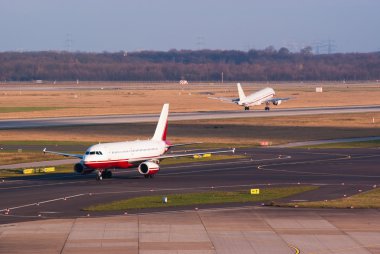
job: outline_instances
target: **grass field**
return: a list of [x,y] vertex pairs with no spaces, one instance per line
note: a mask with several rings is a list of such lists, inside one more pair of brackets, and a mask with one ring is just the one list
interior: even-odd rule
[[380,209],[380,188],[376,188],[367,192],[361,193],[350,197],[339,199],[325,201],[309,202],[305,202],[289,203],[284,206],[289,206],[293,207],[296,206],[300,207],[317,208],[369,208]]
[[64,157],[63,156],[53,155],[45,155],[42,151],[40,152],[0,152],[0,165],[5,165],[18,163],[33,162],[44,161],[51,160],[64,159]]
[[318,149],[318,148],[322,149],[331,148],[333,149],[340,148],[380,148],[380,140],[374,140],[372,141],[352,142],[332,143],[328,144],[312,145],[313,146],[297,147],[298,148],[309,148],[314,149],[314,148]]
[[[317,189],[319,187],[311,186],[298,186],[294,187],[270,188],[260,190],[260,195],[250,195],[249,190],[225,192],[218,191],[199,193],[176,194],[172,194],[156,196],[147,196],[134,198],[112,202],[113,203],[95,205],[82,209],[88,211],[112,211],[119,210],[140,209],[149,208],[170,207],[174,207],[192,205],[209,204],[232,203],[261,202],[270,201],[286,197],[300,193]],[[162,202],[162,197],[167,195],[168,201],[166,204]]]
[[15,177],[21,177],[37,175],[49,174],[64,173],[73,173],[73,165],[71,164],[67,164],[69,165],[63,165],[55,166],[55,170],[54,172],[44,173],[40,173],[28,174],[26,175],[22,174],[22,169],[0,169],[0,178]]
[[[105,82],[83,83],[79,86],[69,83],[53,85],[59,90],[44,90],[53,84],[39,85],[41,90],[33,88],[36,84],[17,83],[6,85],[16,87],[16,90],[0,90],[0,107],[3,111],[0,115],[0,119],[30,117],[37,117],[120,114],[158,113],[161,109],[163,103],[170,102],[170,112],[222,110],[243,110],[238,106],[206,98],[210,96],[237,97],[236,83],[222,84],[214,83],[198,85],[194,84],[183,86],[173,83],[121,83]],[[251,145],[256,145],[263,141],[268,141],[274,144],[310,140],[371,136],[380,136],[380,113],[365,113],[363,114],[349,114],[258,118],[206,120],[175,122],[170,122],[168,136],[172,142],[188,142],[201,141],[207,143],[219,143]],[[267,86],[272,86],[276,91],[278,97],[291,97],[291,100],[280,105],[281,108],[292,107],[306,107],[380,104],[380,83],[361,83],[363,84],[323,83],[254,83],[242,83],[248,93]],[[35,128],[15,130],[0,130],[0,141],[5,141],[32,140],[51,141],[59,140],[67,141],[96,143],[150,138],[155,129],[155,123],[127,124],[46,128]],[[41,109],[37,111],[21,112],[6,112],[7,108],[20,109]],[[323,93],[315,93],[316,86],[321,86],[325,89]],[[255,107],[255,110],[263,110],[263,107]],[[148,103],[144,103],[151,98],[156,98]],[[356,101],[351,102],[354,96]]]
[[76,141],[54,140],[24,140],[20,139],[22,140],[0,140],[0,145],[24,146],[25,145],[29,146],[33,145],[34,146],[41,146],[41,147],[50,145],[61,146],[73,146],[78,145],[85,146],[89,146],[93,144],[93,142]]
[[46,111],[53,110],[64,109],[61,107],[0,107],[0,114],[3,113],[7,113],[24,112],[29,112],[42,111]]
[[[214,83],[199,85],[194,84],[183,86],[173,83],[146,84],[140,83],[86,82],[79,86],[68,83],[64,85],[71,85],[69,89],[53,90],[45,90],[53,85],[47,84],[43,85],[22,84],[14,83],[6,86],[13,86],[16,90],[0,90],[0,108],[33,108],[42,110],[4,112],[0,114],[0,119],[14,118],[67,116],[119,114],[159,113],[163,104],[167,102],[171,104],[171,112],[184,112],[218,110],[243,110],[234,104],[225,103],[207,98],[211,96],[237,98],[236,83],[222,84]],[[324,82],[324,83],[246,83],[242,84],[247,94],[268,86],[273,87],[276,91],[276,95],[280,97],[292,97],[291,101],[281,104],[280,108],[297,107],[309,107],[330,106],[379,104],[380,90],[380,83],[361,83],[349,84]],[[324,93],[315,93],[315,87],[320,86],[324,88]],[[41,89],[29,90],[30,86],[41,87]],[[258,106],[255,110],[263,110],[264,106]],[[59,85],[53,86],[60,89]],[[354,96],[356,101],[351,101]]]

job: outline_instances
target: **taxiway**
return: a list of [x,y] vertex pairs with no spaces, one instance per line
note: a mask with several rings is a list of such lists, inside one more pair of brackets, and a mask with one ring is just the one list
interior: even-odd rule
[[[67,218],[87,216],[89,212],[81,211],[82,208],[95,204],[144,195],[167,195],[184,192],[197,192],[215,190],[238,190],[254,188],[265,188],[273,186],[295,185],[300,184],[321,186],[318,190],[298,195],[290,199],[305,200],[320,200],[338,198],[368,190],[380,185],[380,174],[378,168],[380,161],[379,149],[321,150],[259,148],[239,149],[237,153],[246,154],[247,158],[222,161],[197,162],[179,165],[162,165],[159,173],[152,179],[146,179],[137,173],[136,169],[130,169],[122,171],[115,171],[113,179],[106,179],[100,182],[95,180],[93,175],[59,174],[30,177],[5,179],[0,184],[0,214],[0,223],[6,223],[47,218]],[[91,213],[90,216],[117,215],[126,211],[103,213]],[[239,206],[242,204],[229,204],[226,206]],[[184,209],[191,209],[195,207],[191,206]],[[133,213],[139,211],[127,211]]]

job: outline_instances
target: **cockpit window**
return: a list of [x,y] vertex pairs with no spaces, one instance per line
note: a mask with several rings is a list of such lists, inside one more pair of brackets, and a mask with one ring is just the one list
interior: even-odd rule
[[98,155],[102,155],[104,154],[100,151],[86,151],[86,153],[84,154],[89,155],[96,155],[94,154]]

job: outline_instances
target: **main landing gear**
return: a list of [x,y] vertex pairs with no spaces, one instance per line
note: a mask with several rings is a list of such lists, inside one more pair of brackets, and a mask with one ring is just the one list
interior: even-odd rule
[[266,103],[265,111],[269,111],[270,110],[269,103]]
[[153,174],[147,175],[149,174],[145,175],[144,174],[144,178],[148,179],[149,178],[153,178],[155,176]]
[[245,106],[244,110],[249,110],[249,107],[247,106]]
[[107,170],[97,170],[96,180],[101,181],[99,180],[103,180],[103,178],[112,178],[112,173],[111,171],[106,169]]

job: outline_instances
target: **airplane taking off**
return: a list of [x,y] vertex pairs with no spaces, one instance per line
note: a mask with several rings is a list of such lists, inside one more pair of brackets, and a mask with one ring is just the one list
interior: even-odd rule
[[264,103],[266,104],[265,110],[270,110],[269,106],[271,102],[274,105],[279,105],[284,101],[291,99],[289,98],[273,98],[275,94],[275,91],[271,88],[265,88],[253,93],[248,96],[246,96],[242,88],[240,83],[237,83],[237,87],[239,96],[239,98],[233,98],[235,99],[227,98],[217,98],[209,97],[209,98],[222,100],[222,101],[234,103],[244,107],[245,110],[249,110],[251,106],[255,106],[260,105]]
[[133,167],[137,167],[140,174],[144,175],[145,178],[153,177],[160,169],[159,164],[160,160],[169,158],[186,157],[197,155],[223,153],[230,152],[234,153],[235,149],[229,150],[186,154],[170,155],[164,155],[171,147],[187,145],[189,144],[179,144],[173,145],[166,139],[168,122],[169,104],[164,104],[154,135],[151,140],[141,141],[137,140],[133,141],[107,143],[90,146],[83,155],[57,152],[44,149],[42,152],[61,155],[68,157],[73,157],[81,159],[80,162],[74,165],[74,171],[80,174],[88,174],[94,171],[97,171],[97,180],[101,180],[104,178],[108,178],[112,177],[112,173],[109,169],[123,169]]

